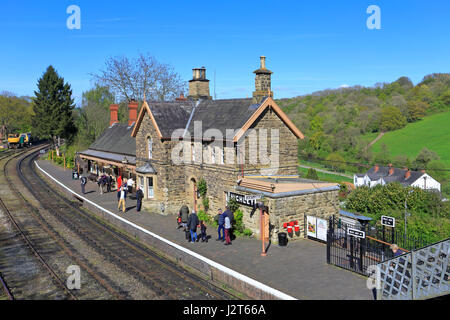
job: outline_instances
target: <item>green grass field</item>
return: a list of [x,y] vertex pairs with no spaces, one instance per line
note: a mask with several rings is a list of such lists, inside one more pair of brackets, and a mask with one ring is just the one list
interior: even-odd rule
[[387,133],[378,141],[371,148],[374,153],[379,152],[383,143],[387,146],[389,151],[392,156],[405,155],[412,161],[424,147],[437,153],[442,161],[446,166],[450,167],[450,111],[446,112],[437,114],[426,117],[422,120],[414,123],[408,124],[405,128]]
[[[338,175],[335,175],[316,171],[319,179],[320,181],[333,182],[339,183],[344,182],[348,182],[353,183],[353,179]],[[298,169],[301,174],[301,178],[305,178],[307,174],[308,169],[300,167]]]

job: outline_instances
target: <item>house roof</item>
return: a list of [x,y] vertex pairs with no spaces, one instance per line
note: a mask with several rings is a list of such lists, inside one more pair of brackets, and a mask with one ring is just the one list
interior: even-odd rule
[[232,99],[210,100],[200,100],[196,101],[190,100],[171,102],[144,102],[144,106],[139,115],[134,129],[132,135],[135,137],[145,114],[149,115],[161,139],[170,139],[174,130],[181,129],[179,137],[187,133],[192,137],[195,137],[195,132],[196,122],[201,121],[202,136],[209,129],[216,129],[221,132],[224,140],[226,139],[227,129],[231,129],[235,131],[234,137],[227,137],[237,141],[245,132],[267,108],[272,108],[298,138],[303,139],[303,135],[300,131],[288,118],[284,113],[276,104],[271,97],[262,99],[259,103],[254,104],[252,99]]
[[132,126],[128,126],[128,124],[114,123],[103,132],[101,136],[92,143],[87,150],[79,152],[80,154],[85,156],[90,159],[96,158],[111,161],[116,163],[121,162],[126,158],[131,166],[136,164],[136,139],[130,135],[134,127],[134,123]]
[[115,123],[104,131],[102,135],[93,142],[89,147],[90,150],[101,151],[122,155],[126,155],[136,157],[136,143],[135,138],[130,135],[133,130],[134,126],[135,125],[129,126],[127,124]]
[[149,163],[147,161],[144,165],[136,169],[137,174],[138,173],[147,174],[155,174],[156,172],[155,168]]
[[372,218],[361,215],[356,214],[351,212],[340,209],[339,212],[339,214],[353,219],[365,221],[371,221],[372,219]]
[[378,180],[382,178],[386,183],[397,182],[405,186],[408,186],[412,184],[421,177],[425,173],[418,171],[414,171],[410,170],[410,175],[406,180],[406,174],[408,171],[407,169],[403,169],[392,167],[394,169],[393,173],[389,176],[389,171],[391,168],[387,166],[378,166],[378,170],[375,171],[376,165],[367,171],[366,174],[370,179],[372,181]]
[[88,156],[88,159],[95,158],[107,160],[115,162],[120,163],[126,158],[128,164],[133,165],[137,164],[136,163],[136,157],[134,156],[129,155],[125,155],[114,153],[89,149],[86,150],[78,153],[82,154],[80,155]]

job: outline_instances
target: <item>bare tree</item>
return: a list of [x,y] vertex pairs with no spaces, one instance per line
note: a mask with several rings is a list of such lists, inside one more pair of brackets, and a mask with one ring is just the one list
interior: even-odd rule
[[147,99],[162,101],[172,100],[182,92],[186,91],[186,84],[174,70],[171,65],[159,63],[153,56],[140,54],[138,58],[131,60],[124,56],[108,58],[105,63],[105,69],[100,71],[100,74],[93,75],[94,79],[102,85],[110,88],[119,99],[130,101],[132,99],[139,101],[143,100],[144,94]]

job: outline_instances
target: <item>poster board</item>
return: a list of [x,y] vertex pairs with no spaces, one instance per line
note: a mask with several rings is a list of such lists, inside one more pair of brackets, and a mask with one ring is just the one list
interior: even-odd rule
[[306,225],[307,231],[307,236],[317,238],[317,221],[316,217],[308,216],[307,217],[307,227]]
[[316,227],[317,235],[317,239],[324,240],[322,241],[327,241],[327,220],[318,218],[316,218],[316,222],[317,228]]

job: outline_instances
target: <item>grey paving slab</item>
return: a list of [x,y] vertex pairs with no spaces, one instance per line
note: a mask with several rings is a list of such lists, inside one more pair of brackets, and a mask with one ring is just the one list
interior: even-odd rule
[[[101,195],[96,183],[88,182],[85,197],[103,207],[150,231],[256,280],[299,299],[352,300],[373,300],[372,292],[366,287],[366,278],[346,270],[326,264],[326,245],[308,239],[289,242],[286,247],[271,245],[265,257],[261,257],[261,242],[252,238],[236,238],[231,246],[225,246],[221,241],[215,241],[218,232],[210,226],[206,232],[212,237],[208,243],[188,243],[182,231],[176,229],[176,215],[165,216],[144,211],[136,212],[136,201],[127,199],[127,212],[124,214],[117,210],[117,201],[116,192],[108,193]],[[81,194],[80,180],[72,180],[71,171],[55,166],[47,160],[38,160],[39,166],[48,173],[74,191]]]

